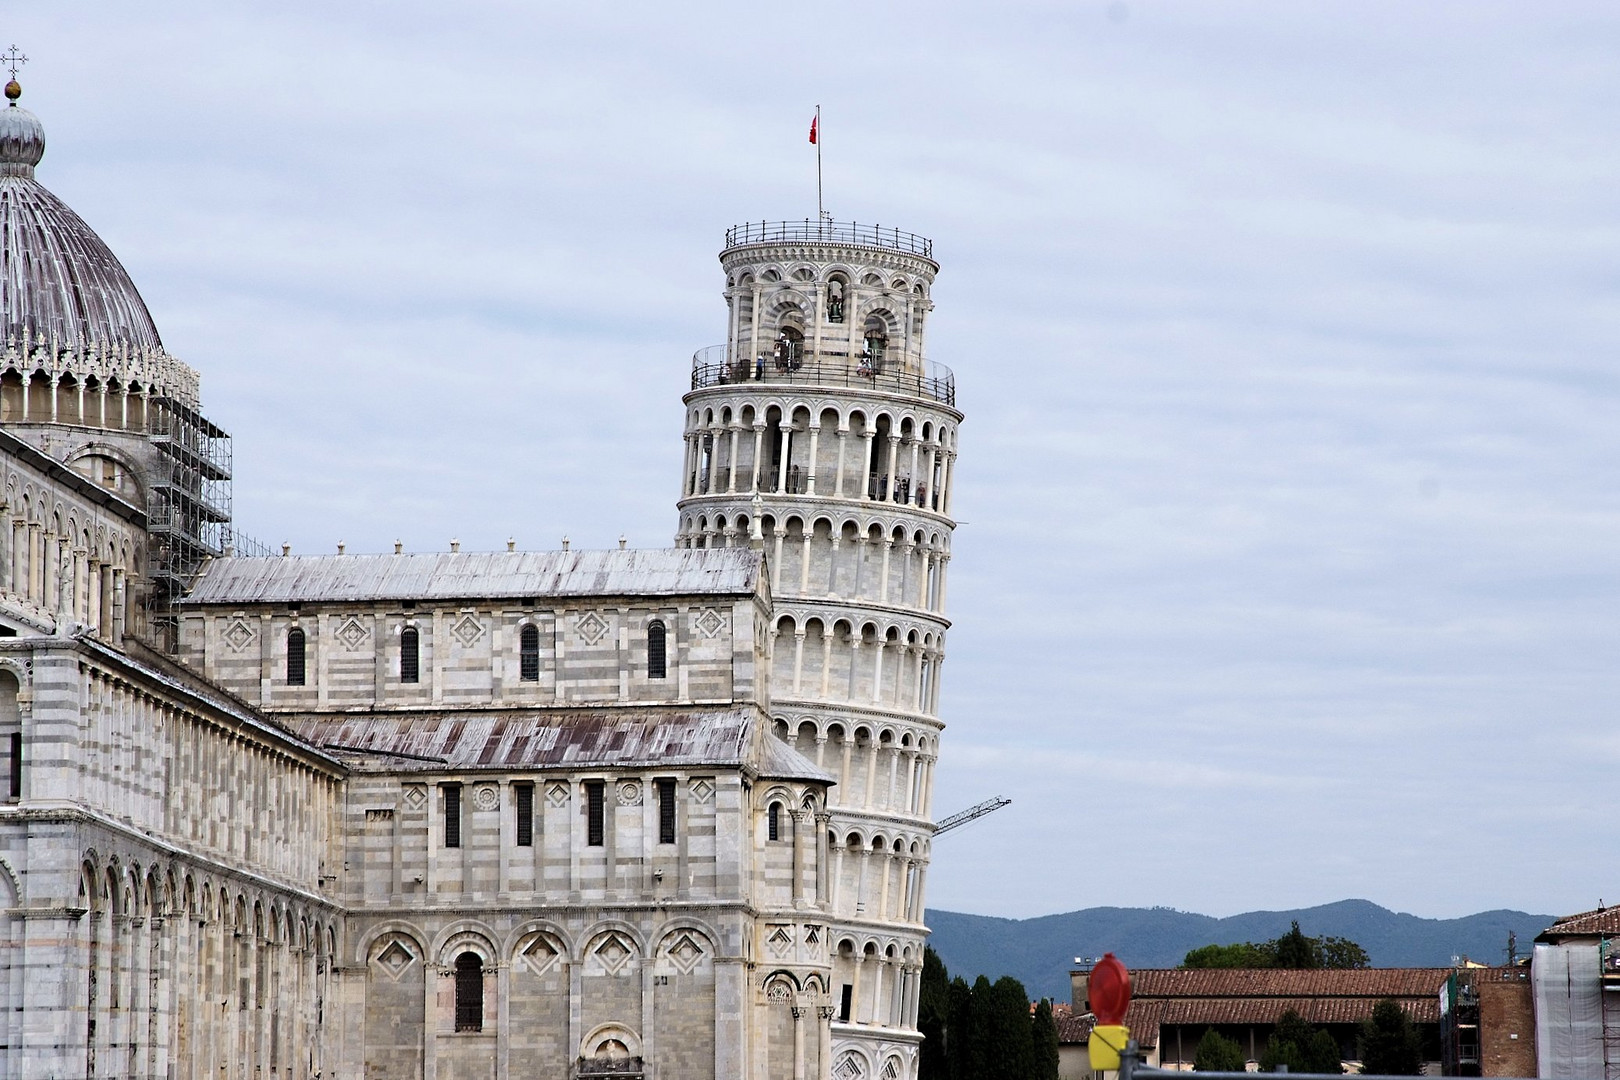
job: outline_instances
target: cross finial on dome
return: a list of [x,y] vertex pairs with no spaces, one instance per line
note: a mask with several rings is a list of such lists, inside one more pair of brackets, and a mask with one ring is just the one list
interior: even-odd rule
[[28,62],[28,57],[20,52],[14,43],[6,52],[0,54],[0,63],[6,66],[9,70],[11,78],[5,87],[5,94],[10,103],[14,106],[21,93],[21,87],[16,78],[19,68]]

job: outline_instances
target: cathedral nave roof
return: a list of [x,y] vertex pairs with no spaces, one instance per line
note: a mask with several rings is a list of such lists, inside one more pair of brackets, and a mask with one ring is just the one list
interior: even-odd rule
[[762,556],[749,549],[670,549],[578,551],[291,556],[251,558],[234,557],[216,560],[205,569],[188,599],[189,604],[331,603],[396,600],[445,601],[523,597],[739,595],[755,592],[762,572]]

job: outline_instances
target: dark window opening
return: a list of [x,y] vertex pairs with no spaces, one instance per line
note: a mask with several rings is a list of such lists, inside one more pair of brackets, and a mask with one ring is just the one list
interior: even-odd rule
[[852,994],[853,988],[851,984],[845,984],[842,988],[839,1016],[840,1021],[846,1023],[850,1021],[852,1005]]
[[863,367],[872,374],[882,373],[886,356],[887,342],[887,334],[885,325],[881,319],[874,315],[867,318],[864,329],[864,350],[862,355]]
[[672,779],[655,780],[658,802],[659,824],[659,844],[672,844],[676,842],[676,782]]
[[650,624],[648,631],[648,677],[652,679],[662,679],[666,677],[667,670],[666,657],[666,627],[661,621],[655,621]]
[[460,1032],[481,1032],[483,1025],[483,980],[482,961],[476,954],[466,952],[458,956],[455,965],[455,1031]]
[[416,628],[408,627],[403,630],[401,636],[400,677],[401,683],[419,683],[419,633]]
[[300,629],[294,628],[287,633],[286,683],[290,686],[304,686],[306,681],[306,634]]
[[22,783],[22,766],[23,738],[21,732],[11,732],[9,738],[9,795],[13,798],[20,798]]
[[443,845],[447,848],[459,848],[461,844],[461,806],[462,784],[444,784],[442,788],[444,804],[444,828]]
[[781,830],[780,825],[782,805],[773,801],[768,808],[768,840],[772,842],[781,840]]
[[520,680],[525,681],[539,681],[539,631],[534,625],[525,625],[520,632]]
[[516,812],[516,844],[521,847],[532,847],[534,827],[534,786],[531,782],[514,785]]
[[584,785],[586,790],[587,834],[587,846],[604,846],[605,841],[604,796],[604,781],[586,781]]

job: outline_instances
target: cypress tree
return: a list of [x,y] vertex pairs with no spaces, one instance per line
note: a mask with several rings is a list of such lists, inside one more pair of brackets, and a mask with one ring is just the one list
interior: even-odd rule
[[918,1028],[924,1038],[919,1057],[918,1080],[951,1080],[947,1055],[948,1041],[948,1026],[951,1008],[951,987],[948,971],[936,952],[930,947],[925,949],[918,999]]
[[1050,999],[1042,999],[1037,1006],[1031,1022],[1032,1042],[1032,1056],[1029,1076],[1034,1080],[1059,1080],[1060,1050],[1059,1032],[1055,1020]]
[[1421,1073],[1422,1061],[1421,1042],[1415,1026],[1400,1005],[1392,999],[1386,999],[1376,1004],[1371,1018],[1363,1023],[1359,1042],[1363,1072],[1371,1074],[1398,1075],[1417,1075]]
[[[946,1057],[948,1065],[948,1080],[981,1080],[982,1051],[976,1045],[972,990],[962,977],[958,976],[950,981],[946,1030]],[[982,976],[979,981],[985,982]]]
[[[987,1038],[984,1060],[986,1080],[1027,1080],[1032,1070],[1033,1048],[1030,1002],[1023,984],[1010,976],[1004,976],[989,987],[985,1013]],[[976,982],[975,999],[980,992]]]

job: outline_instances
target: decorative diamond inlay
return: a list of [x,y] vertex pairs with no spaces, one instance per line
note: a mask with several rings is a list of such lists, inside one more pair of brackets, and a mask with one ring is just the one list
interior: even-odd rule
[[711,608],[705,610],[695,617],[693,627],[706,638],[715,638],[724,628],[726,620],[715,610]]
[[451,633],[464,649],[470,648],[477,642],[484,632],[482,622],[473,615],[469,614],[462,617],[451,629]]
[[608,975],[617,975],[625,971],[634,955],[633,950],[617,933],[608,933],[594,951],[594,955]]
[[335,635],[338,641],[351,651],[359,649],[370,638],[366,627],[356,617],[351,617],[337,630]]
[[690,934],[682,934],[673,946],[667,950],[666,956],[681,974],[689,974],[703,958],[705,954],[701,945],[696,942]]
[[403,799],[409,809],[418,810],[426,803],[427,797],[424,785],[407,785],[404,790]]
[[241,652],[254,642],[256,635],[254,629],[243,620],[238,618],[224,631],[223,638],[228,646],[235,652]]
[[861,1080],[865,1073],[860,1060],[850,1051],[839,1061],[832,1071],[833,1080]]
[[566,806],[570,799],[570,790],[567,784],[557,783],[550,786],[546,796],[548,804],[554,808],[560,809]]
[[594,645],[609,631],[609,624],[599,615],[595,611],[587,613],[578,619],[576,626],[580,635],[587,644]]
[[691,784],[690,793],[696,802],[705,804],[709,802],[715,791],[713,784],[705,779],[698,779]]
[[521,950],[520,955],[523,965],[537,976],[545,975],[558,966],[560,959],[560,951],[544,934],[540,934],[525,948]]
[[400,941],[396,940],[390,943],[377,958],[377,964],[392,978],[397,980],[400,976],[415,960],[414,956]]
[[793,938],[788,926],[782,925],[773,927],[766,940],[767,945],[773,955],[779,958],[785,958],[792,951]]

